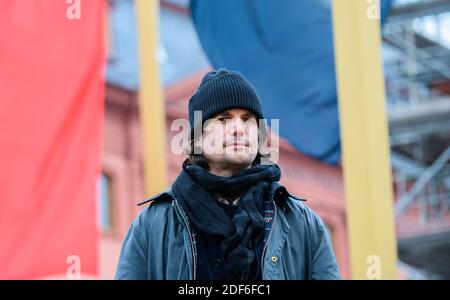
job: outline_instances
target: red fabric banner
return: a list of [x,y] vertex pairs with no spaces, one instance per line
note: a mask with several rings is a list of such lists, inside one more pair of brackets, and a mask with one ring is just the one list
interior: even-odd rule
[[81,278],[97,274],[97,259],[98,237],[96,205],[97,180],[101,170],[101,159],[104,100],[104,71],[105,63],[104,28],[105,0],[44,0],[16,0],[12,1],[0,1],[0,279],[34,279],[56,274],[77,278],[77,272],[81,271]]

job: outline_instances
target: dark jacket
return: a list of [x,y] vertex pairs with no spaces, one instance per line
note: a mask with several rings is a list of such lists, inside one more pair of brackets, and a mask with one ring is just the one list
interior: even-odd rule
[[[152,202],[134,220],[125,238],[119,259],[116,275],[116,279],[196,279],[197,252],[196,247],[196,237],[190,225],[186,214],[172,192],[168,190],[143,202]],[[297,198],[289,194],[282,185],[274,185],[271,195],[271,201],[274,211],[273,219],[266,224],[268,235],[263,250],[261,263],[263,280],[293,279],[340,279],[340,275],[328,233],[320,217]]]

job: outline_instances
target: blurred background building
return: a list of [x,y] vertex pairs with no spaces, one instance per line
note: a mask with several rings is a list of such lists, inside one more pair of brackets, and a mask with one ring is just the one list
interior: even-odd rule
[[400,260],[417,268],[428,278],[450,278],[449,256],[450,252],[450,167],[449,163],[450,153],[450,1],[429,0],[415,1],[396,1],[383,32],[383,49],[391,146],[391,161],[394,174],[397,203],[395,207],[397,228],[398,250]]
[[[450,278],[450,42],[450,2],[445,0],[396,0],[393,5],[383,29],[383,53],[391,147],[391,161],[394,177],[395,205],[400,278],[426,279],[431,278]],[[108,53],[103,166],[103,174],[99,181],[99,221],[102,232],[100,247],[100,277],[113,278],[122,241],[132,220],[141,209],[135,205],[145,198],[142,163],[142,140],[139,122],[138,94],[139,88],[136,19],[134,0],[110,0],[108,8]],[[195,91],[203,75],[210,70],[211,66],[201,46],[190,15],[189,0],[160,0],[160,40],[158,56],[164,89],[166,112],[168,150],[173,133],[169,126],[176,118],[187,118],[187,105],[190,97]],[[281,137],[279,165],[282,171],[282,182],[293,193],[308,199],[307,203],[322,217],[330,232],[340,268],[345,279],[350,277],[345,211],[345,199],[341,167],[327,164],[303,155]],[[169,181],[173,181],[180,170],[183,158],[168,151]]]

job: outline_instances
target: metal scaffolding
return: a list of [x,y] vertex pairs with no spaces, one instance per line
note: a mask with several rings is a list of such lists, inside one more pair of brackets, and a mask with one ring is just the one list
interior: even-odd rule
[[399,255],[400,259],[425,271],[433,278],[450,278],[449,264],[450,256],[450,68],[450,0],[396,0],[383,30],[383,43],[388,114],[390,131],[391,150],[397,200],[395,206],[397,229],[399,233]]

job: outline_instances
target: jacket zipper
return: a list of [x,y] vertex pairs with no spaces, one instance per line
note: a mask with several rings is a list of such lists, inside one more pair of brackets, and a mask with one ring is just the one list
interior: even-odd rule
[[193,280],[197,279],[196,278],[196,252],[194,240],[189,224],[185,216],[183,211],[178,202],[179,201],[174,200],[177,208],[178,209],[181,216],[182,217],[186,227],[188,231],[189,238],[191,243],[192,252],[193,266]]
[[267,246],[269,243],[270,239],[272,235],[273,229],[274,228],[277,215],[277,209],[275,201],[274,203],[274,217],[272,221],[272,225],[270,230],[269,235],[265,244],[263,248],[261,264],[261,272],[263,276],[264,267],[264,263]]

